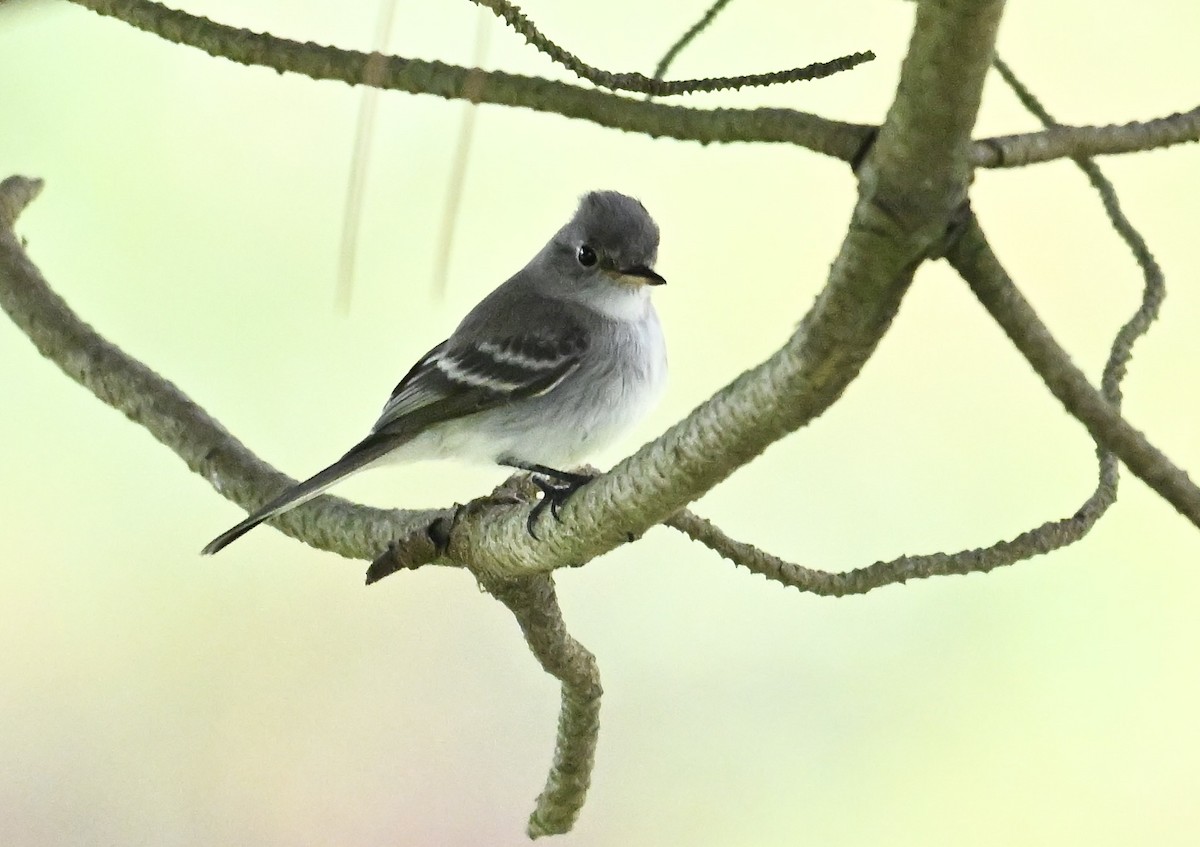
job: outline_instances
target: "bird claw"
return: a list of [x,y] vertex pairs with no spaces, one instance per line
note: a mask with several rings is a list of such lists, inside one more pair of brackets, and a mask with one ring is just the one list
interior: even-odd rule
[[563,485],[556,485],[547,479],[535,475],[531,478],[533,482],[541,491],[543,496],[533,508],[530,513],[527,520],[527,530],[530,536],[536,540],[540,540],[535,530],[535,525],[543,512],[548,508],[551,514],[556,520],[561,522],[560,510],[570,497],[582,486],[591,481],[590,477],[575,476]]

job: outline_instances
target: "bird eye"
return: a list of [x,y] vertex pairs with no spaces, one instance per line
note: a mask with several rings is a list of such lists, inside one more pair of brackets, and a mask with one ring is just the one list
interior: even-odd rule
[[585,267],[593,267],[597,262],[598,258],[596,252],[588,245],[584,244],[579,247],[577,253],[577,258],[580,264]]

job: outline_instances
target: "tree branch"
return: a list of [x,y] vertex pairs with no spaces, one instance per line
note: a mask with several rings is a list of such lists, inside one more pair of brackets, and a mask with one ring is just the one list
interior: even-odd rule
[[[858,372],[890,324],[917,264],[938,249],[950,215],[966,189],[968,142],[1003,2],[992,0],[967,7],[943,1],[922,5],[896,99],[864,174],[864,188],[828,284],[794,336],[777,355],[742,376],[661,437],[576,494],[563,509],[563,523],[545,522],[541,541],[530,539],[526,529],[527,506],[517,505],[474,511],[457,523],[446,550],[449,560],[470,565],[475,572],[511,577],[587,561],[668,518],[783,436],[813,419],[838,398]],[[251,507],[290,481],[275,474],[198,409],[184,408],[179,413],[193,415],[202,434],[199,451],[176,431],[168,443],[229,497]],[[317,530],[320,546],[372,558],[360,543],[368,537],[340,543],[323,530],[336,524],[305,524],[324,514],[329,499],[281,517],[280,526],[297,534]],[[120,408],[132,405],[139,392],[179,391],[151,373],[148,377],[118,359],[132,386],[100,396]],[[416,524],[432,521],[396,512],[397,523],[380,522],[369,536],[376,553]],[[258,468],[257,482],[229,465],[222,449],[237,450],[243,463]],[[166,418],[133,417],[163,429]],[[349,535],[349,523],[342,523],[342,535]],[[95,336],[89,344],[107,344]]]
[[[99,14],[109,16],[175,43],[200,49],[210,55],[246,65],[259,65],[321,79],[463,100],[517,107],[589,121],[601,126],[658,137],[713,143],[753,142],[793,144],[850,163],[875,130],[872,126],[837,121],[790,109],[700,109],[651,103],[544,79],[297,42],[218,23],[146,0],[69,0]],[[1076,156],[1090,156],[1140,151],[1200,140],[1200,108],[1180,114],[1121,126],[1056,128],[1050,131],[989,138],[974,143],[970,162],[984,168],[1013,167]]]
[[1096,442],[1116,454],[1125,465],[1194,524],[1200,528],[1200,491],[1184,471],[1177,467],[1121,416],[1119,411],[1092,387],[1013,283],[989,245],[977,219],[972,214],[959,238],[946,255],[950,263],[965,279],[981,302],[1069,413],[1083,423]]
[[515,6],[505,0],[470,0],[490,10],[539,51],[579,77],[602,87],[657,96],[705,92],[763,86],[819,79],[850,69],[875,58],[871,51],[856,53],[803,67],[774,72],[730,77],[664,81],[658,76],[651,78],[638,73],[613,73],[601,70],[584,62],[543,35],[529,19]]
[[[1124,213],[1114,187],[1091,157],[1072,155],[1073,160],[1099,195],[1106,214],[1115,231],[1129,249],[1143,274],[1144,282],[1143,295],[1140,307],[1126,324],[1122,326],[1114,340],[1101,380],[1101,394],[1118,410],[1122,401],[1121,386],[1131,354],[1133,343],[1146,332],[1158,315],[1166,292],[1164,275],[1144,239]],[[1036,96],[1018,79],[1013,70],[997,55],[994,60],[995,67],[1023,104],[1048,128],[1053,129],[1060,126]]]
[[789,342],[765,363],[743,374],[659,438],[575,494],[562,510],[562,523],[546,522],[540,542],[528,537],[520,510],[489,510],[452,535],[447,556],[496,575],[511,576],[585,562],[670,517],[782,437],[807,423],[827,408],[853,380],[891,322],[917,265],[940,247],[951,216],[963,198],[968,175],[969,134],[977,112],[983,79],[992,58],[992,44],[1003,3],[998,0],[968,4],[947,1],[922,4],[895,101],[864,171],[860,195],[847,236],[824,290]]
[[[0,227],[0,306],[31,340],[40,352],[98,398],[142,426],[224,496],[250,511],[295,481],[266,464],[170,382],[108,341],[83,321],[51,289],[26,254],[10,226],[19,212],[40,191],[41,181],[12,176],[0,183],[0,203],[5,225]],[[271,521],[278,529],[313,546],[349,557],[370,559],[391,542],[449,512],[374,509],[326,495]]]
[[735,564],[788,587],[823,596],[842,596],[866,593],[882,586],[938,576],[984,573],[1068,546],[1086,535],[1115,498],[1115,485],[1105,480],[1072,517],[1044,523],[1009,540],[998,542],[986,548],[976,548],[950,553],[904,556],[844,572],[835,572],[813,569],[789,562],[745,542],[735,540],[708,521],[685,510],[666,522]]
[[700,34],[708,27],[731,0],[715,0],[702,16],[671,45],[657,64],[653,74],[654,80],[662,79],[677,56]]
[[[731,538],[709,522],[684,510],[666,522],[729,560],[787,586],[822,595],[840,596],[865,592],[887,584],[940,575],[984,572],[1058,549],[1082,539],[1117,498],[1118,466],[1116,456],[1097,442],[1098,480],[1095,490],[1071,517],[1045,523],[987,548],[919,556],[907,556],[842,573],[813,570],[784,560]],[[1099,194],[1113,228],[1130,249],[1143,274],[1144,284],[1140,306],[1115,335],[1101,378],[1101,395],[1118,411],[1122,405],[1122,385],[1136,340],[1146,333],[1158,315],[1166,291],[1163,273],[1142,237],[1123,212],[1113,187],[1092,159],[1074,159]],[[1053,118],[998,56],[994,63],[1021,100],[1048,126],[1056,126]]]
[[884,211],[904,227],[924,230],[922,249],[942,237],[953,213],[965,198],[970,177],[969,138],[981,100],[983,79],[991,63],[997,29],[1004,5],[1003,0],[925,0],[918,5],[913,40],[903,63],[899,90],[871,155],[860,168],[861,194],[884,194],[889,205]]
[[1200,106],[1189,111],[1142,122],[1132,122],[1120,125],[1070,127],[1057,124],[1046,131],[995,137],[976,141],[971,161],[980,168],[1009,168],[1067,158],[1089,157],[1147,151],[1200,140]]
[[[42,181],[13,176],[0,183],[0,305],[37,346],[38,350],[96,396],[141,425],[228,498],[248,509],[256,507],[270,492],[291,485],[293,481],[257,458],[173,385],[112,345],[79,320],[48,286],[27,257],[11,227],[22,210],[41,191]],[[545,670],[562,684],[562,703],[554,762],[528,827],[531,836],[565,832],[571,827],[583,804],[590,779],[598,733],[598,713],[601,690],[595,658],[567,633],[549,575],[536,575],[517,580],[503,580],[476,574],[485,588],[514,612],[530,648]],[[455,510],[406,511],[374,509],[325,495],[273,521],[282,530],[315,546],[351,557],[370,558],[388,546],[390,570],[440,562]],[[505,501],[504,489],[526,479],[512,479],[483,501]]]
[[225,25],[145,0],[70,0],[76,4],[158,36],[245,65],[258,65],[302,74],[313,79],[327,79],[480,103],[493,103],[588,120],[599,125],[648,135],[704,142],[754,141],[791,143],[849,162],[870,129],[787,109],[705,110],[652,103],[544,79],[473,69],[436,62],[348,50],[295,41]]
[[531,838],[570,831],[582,807],[590,782],[599,730],[599,712],[602,690],[596,658],[567,632],[550,575],[538,574],[511,580],[484,578],[480,581],[485,589],[507,606],[517,619],[529,647],[545,671],[561,682],[562,699],[554,758],[545,787],[528,822],[528,833]]

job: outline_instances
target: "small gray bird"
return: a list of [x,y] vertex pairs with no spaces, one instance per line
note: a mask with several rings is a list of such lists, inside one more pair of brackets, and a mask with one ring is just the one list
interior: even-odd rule
[[531,535],[539,513],[549,504],[553,513],[588,477],[561,470],[606,445],[649,411],[665,385],[667,366],[664,338],[646,287],[666,282],[653,268],[660,238],[657,226],[639,201],[610,190],[586,194],[573,217],[527,265],[474,307],[450,337],[420,359],[394,389],[371,433],[330,466],[287,490],[208,544],[202,552],[212,555],[260,523],[305,502],[352,473],[378,464],[427,458],[457,458],[494,463],[533,472],[545,496],[528,518]]

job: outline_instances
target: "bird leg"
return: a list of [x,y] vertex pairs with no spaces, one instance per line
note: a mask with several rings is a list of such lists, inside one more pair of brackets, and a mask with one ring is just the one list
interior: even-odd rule
[[538,539],[534,527],[541,514],[548,508],[556,520],[561,520],[559,510],[575,492],[594,478],[592,475],[575,473],[558,470],[544,465],[505,460],[504,464],[535,474],[530,478],[543,494],[542,499],[537,502],[527,518],[527,530],[533,539]]

